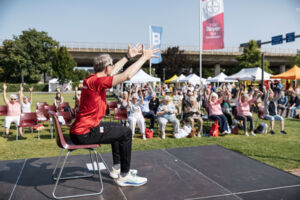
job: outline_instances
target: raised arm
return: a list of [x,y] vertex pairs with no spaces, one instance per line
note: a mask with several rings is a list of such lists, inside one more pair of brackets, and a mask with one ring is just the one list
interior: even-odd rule
[[139,90],[140,101],[139,104],[142,105],[143,104],[143,100],[144,100],[141,88]]
[[30,93],[29,98],[29,102],[32,103],[32,92],[34,88],[32,87],[30,88],[29,89]]
[[127,56],[126,56],[120,60],[116,63],[115,64],[112,70],[112,75],[116,75],[122,68],[127,62],[129,57],[129,59],[136,57],[135,56],[142,54],[141,53],[142,49],[142,45],[138,44],[137,44],[132,48],[128,43],[128,49]]
[[23,101],[23,88],[22,84],[20,84],[19,97],[18,103],[19,101],[20,105]]
[[123,72],[114,76],[113,81],[113,86],[118,85],[118,84],[131,79],[137,72],[142,66],[145,62],[153,57],[158,57],[154,55],[156,54],[155,53],[159,52],[159,49],[152,49],[153,47],[148,48],[150,49],[145,49],[143,45],[142,47],[143,51],[143,55],[134,63],[130,66]]
[[8,105],[9,101],[7,98],[6,94],[7,86],[5,82],[3,85],[3,98],[6,105],[7,103]]

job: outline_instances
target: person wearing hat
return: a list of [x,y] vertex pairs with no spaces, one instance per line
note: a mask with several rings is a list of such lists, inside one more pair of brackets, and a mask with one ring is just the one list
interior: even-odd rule
[[[5,138],[8,138],[9,132],[10,127],[11,123],[15,123],[17,127],[18,126],[19,126],[20,121],[21,109],[21,104],[20,99],[24,98],[23,97],[23,88],[21,84],[20,83],[19,99],[18,96],[15,94],[11,94],[10,96],[10,100],[7,99],[7,93],[6,95],[7,86],[5,82],[3,85],[3,95],[4,101],[7,106],[7,115],[5,118],[4,126],[5,128]],[[23,137],[22,128],[19,129],[21,139]]]
[[[145,129],[145,120],[144,118],[140,107],[143,102],[143,97],[144,96],[140,95],[141,98],[139,102],[138,99],[138,95],[137,93],[133,93],[131,97],[131,101],[129,101],[130,97],[130,93],[128,99],[128,109],[129,115],[128,117],[129,127],[132,131],[132,138],[134,138],[136,124],[137,124],[140,130],[141,135],[143,140],[146,140]],[[140,92],[141,94],[141,89]]]
[[[159,49],[151,49],[154,47],[152,46],[146,50],[143,45],[136,44],[133,48],[128,45],[128,51],[125,57],[114,64],[110,54],[101,54],[94,58],[94,68],[95,74],[92,74],[83,81],[79,110],[73,123],[70,129],[70,137],[73,143],[78,145],[85,144],[111,144],[113,160],[113,166],[110,172],[110,177],[115,179],[116,184],[120,186],[140,186],[147,183],[147,178],[138,176],[136,170],[130,170],[131,160],[132,132],[130,128],[122,126],[120,123],[108,122],[103,122],[103,120],[107,106],[106,101],[106,90],[111,88],[127,80],[130,80],[147,61],[153,57],[158,57],[154,54],[159,53]],[[127,68],[123,72],[119,73],[123,66],[131,59],[137,55],[141,55],[141,57]]]
[[167,122],[173,123],[174,127],[174,134],[178,133],[179,128],[180,124],[179,120],[176,117],[176,115],[177,111],[175,106],[171,103],[170,102],[170,98],[169,96],[165,96],[163,99],[162,103],[159,106],[157,112],[159,127],[162,135],[162,139],[165,139],[165,130]]

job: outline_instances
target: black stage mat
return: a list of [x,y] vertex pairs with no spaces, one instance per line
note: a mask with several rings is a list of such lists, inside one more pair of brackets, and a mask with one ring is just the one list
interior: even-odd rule
[[[133,187],[121,188],[116,185],[113,180],[109,178],[107,170],[102,171],[104,186],[104,190],[103,195],[76,199],[130,199],[134,200],[167,199],[210,199],[214,200],[249,199],[284,199],[293,200],[300,199],[300,178],[297,177],[237,153],[216,145],[206,146],[161,150],[141,151],[132,153],[132,168],[138,169],[138,174],[148,178],[148,183],[141,187]],[[40,158],[36,159],[31,159],[0,162],[0,199],[14,199],[18,200],[27,199],[37,200],[44,199],[52,199],[52,192],[54,185],[51,176],[57,158]],[[62,181],[56,193],[66,195],[73,195],[82,192],[93,192],[97,191],[99,185],[98,180],[98,175],[93,179],[81,179]],[[86,163],[90,162],[89,155],[71,156],[67,162],[65,174],[79,175],[87,171]],[[109,166],[111,166],[111,154],[104,154],[103,157]]]

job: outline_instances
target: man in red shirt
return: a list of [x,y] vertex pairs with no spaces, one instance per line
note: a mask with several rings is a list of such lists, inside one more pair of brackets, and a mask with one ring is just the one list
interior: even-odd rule
[[[128,54],[114,65],[113,65],[111,57],[107,54],[102,54],[94,59],[94,68],[95,74],[92,74],[84,80],[81,94],[79,110],[76,116],[76,119],[70,130],[70,137],[75,144],[112,144],[113,166],[110,175],[112,178],[116,178],[116,181],[119,186],[140,186],[147,183],[147,178],[136,176],[137,170],[130,170],[131,154],[132,134],[131,129],[125,127],[118,123],[106,122],[102,122],[106,109],[106,89],[110,88],[132,78],[145,62],[153,57],[157,57],[154,54],[160,51],[159,50],[150,48],[144,50],[144,46],[137,44],[132,48],[128,46]],[[143,54],[138,60],[127,68],[124,72],[117,74],[128,60],[140,54]]]

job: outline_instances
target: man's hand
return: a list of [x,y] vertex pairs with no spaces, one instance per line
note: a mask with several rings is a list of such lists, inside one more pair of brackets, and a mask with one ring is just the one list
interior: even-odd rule
[[32,86],[31,88],[30,86],[29,91],[32,92],[34,88]]
[[138,43],[132,48],[128,43],[128,56],[129,58],[133,58],[138,55],[141,55],[142,53],[142,45]]
[[151,59],[153,57],[159,57],[155,55],[157,53],[161,51],[157,48],[156,49],[152,49],[154,45],[153,45],[147,49],[146,50],[143,44],[142,47],[142,53],[143,51],[142,57],[143,57],[147,60]]

